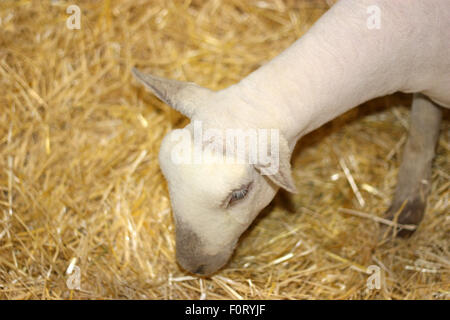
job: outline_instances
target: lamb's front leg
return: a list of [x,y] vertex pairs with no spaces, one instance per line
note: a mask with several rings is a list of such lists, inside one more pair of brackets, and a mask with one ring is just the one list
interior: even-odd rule
[[[387,217],[392,220],[398,215],[397,223],[406,224],[419,225],[424,215],[426,205],[426,201],[431,185],[431,171],[432,161],[434,157],[436,144],[439,136],[440,126],[442,115],[441,108],[423,95],[419,94],[415,94],[413,99],[411,115],[411,122],[409,136],[404,150],[402,162],[399,171],[398,181],[393,201],[391,206],[387,212]],[[409,236],[414,232],[403,229],[397,230],[397,235],[403,237]]]

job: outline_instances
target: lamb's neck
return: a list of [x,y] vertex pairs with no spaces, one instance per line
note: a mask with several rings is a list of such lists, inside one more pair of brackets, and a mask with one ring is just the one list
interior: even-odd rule
[[370,30],[366,25],[367,18],[366,7],[351,10],[339,3],[328,12],[300,39],[274,59],[249,75],[234,87],[248,104],[258,105],[259,111],[271,113],[278,122],[290,145],[294,145],[299,138],[350,109],[370,99],[400,90],[404,87],[407,75],[408,61],[398,62],[394,55],[404,52],[391,52],[385,49],[397,44],[392,43],[392,31],[385,23],[381,29]]

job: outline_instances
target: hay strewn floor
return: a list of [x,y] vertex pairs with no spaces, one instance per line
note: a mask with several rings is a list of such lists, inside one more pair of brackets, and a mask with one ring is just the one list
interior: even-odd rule
[[[370,218],[359,217],[339,209],[348,208],[380,217],[388,206],[394,189],[401,152],[407,132],[409,111],[407,95],[378,99],[350,112],[303,139],[299,145],[293,162],[299,195],[295,197],[280,193],[243,238],[230,264],[211,279],[199,279],[186,274],[178,268],[174,256],[174,233],[167,190],[157,162],[157,154],[162,137],[171,129],[186,124],[187,120],[138,86],[129,73],[132,65],[174,78],[188,80],[216,89],[232,84],[280,52],[302,34],[328,7],[325,1],[242,1],[232,0],[178,1],[172,0],[76,1],[82,10],[80,31],[66,29],[67,8],[73,1],[6,1],[0,4],[0,299],[111,299],[118,298],[151,299],[357,299],[450,299],[449,124],[447,113],[434,167],[432,191],[425,220],[412,239],[380,242],[378,236],[379,226]],[[381,290],[368,290],[366,267],[378,264],[382,273]],[[71,262],[80,268],[81,290],[70,290],[65,282],[70,278],[66,273]],[[361,208],[343,172],[343,166],[349,169],[366,203]]]

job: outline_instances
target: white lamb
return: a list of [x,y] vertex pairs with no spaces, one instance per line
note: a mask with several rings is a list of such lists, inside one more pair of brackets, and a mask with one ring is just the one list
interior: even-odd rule
[[[133,73],[147,88],[162,100],[191,119],[191,123],[183,129],[174,130],[164,138],[159,155],[160,166],[168,184],[176,228],[176,257],[181,266],[191,272],[204,275],[214,273],[228,261],[240,237],[259,213],[273,198],[279,187],[295,193],[295,184],[291,176],[290,157],[296,142],[304,135],[352,108],[370,99],[400,91],[414,94],[410,135],[405,148],[398,184],[392,205],[388,212],[390,218],[406,202],[397,222],[405,224],[419,224],[423,216],[429,186],[431,166],[441,119],[441,107],[450,108],[450,0],[341,0],[321,17],[307,33],[277,57],[236,84],[217,92],[196,85],[144,74],[134,69]],[[276,172],[269,172],[267,163],[214,163],[215,155],[208,146],[217,144],[217,137],[210,137],[201,142],[200,149],[204,157],[202,163],[183,162],[185,154],[175,162],[175,147],[194,152],[199,150],[193,141],[180,138],[194,135],[194,125],[196,121],[202,125],[203,130],[215,129],[218,133],[230,128],[253,129],[279,129],[278,140],[270,141],[271,146],[275,143],[280,153],[270,155],[279,161]],[[373,13],[379,14],[378,25],[370,25]],[[407,234],[407,230],[400,230],[401,235]]]

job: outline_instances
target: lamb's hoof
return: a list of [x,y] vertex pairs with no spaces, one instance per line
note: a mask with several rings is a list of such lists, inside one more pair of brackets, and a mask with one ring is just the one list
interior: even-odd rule
[[[395,201],[387,211],[386,214],[386,219],[393,221],[397,215],[398,217],[396,223],[401,226],[394,227],[383,225],[383,234],[388,227],[390,235],[395,235],[399,237],[406,238],[410,237],[415,231],[418,226],[422,220],[425,212],[426,203],[417,197],[412,200],[408,200],[403,206],[403,202]],[[415,226],[414,230],[411,228]],[[401,212],[398,211],[402,208]]]

